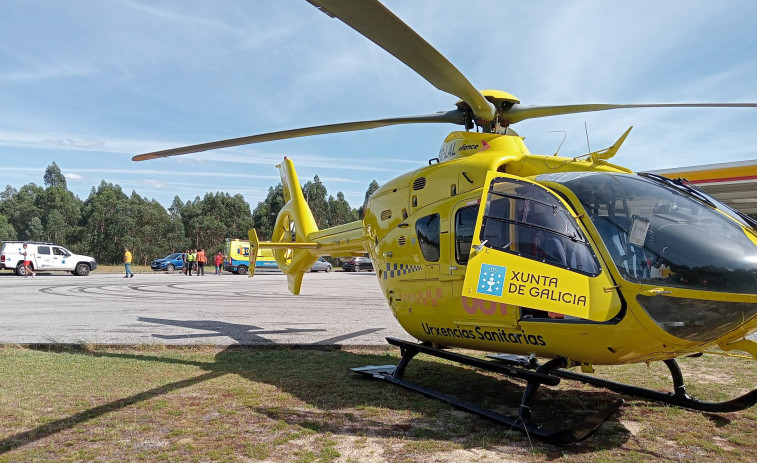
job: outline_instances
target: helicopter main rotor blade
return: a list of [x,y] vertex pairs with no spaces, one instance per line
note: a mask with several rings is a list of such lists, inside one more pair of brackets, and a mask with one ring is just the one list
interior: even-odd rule
[[659,104],[586,104],[554,106],[531,106],[523,107],[517,104],[513,105],[510,109],[503,112],[503,117],[511,124],[530,119],[587,112],[617,109],[648,108],[722,108],[757,107],[757,103],[663,103]]
[[412,29],[380,3],[376,0],[306,0],[328,15],[339,19],[376,44],[397,58],[440,90],[459,97],[469,105],[476,116],[487,121],[493,121],[495,114],[494,105],[485,98],[482,93],[473,86],[462,73],[441,54]]
[[256,143],[324,134],[364,130],[393,125],[423,123],[449,123],[465,125],[465,113],[460,110],[453,110],[429,115],[413,116],[364,121],[333,124],[303,128],[281,131],[199,144],[137,155],[132,158],[133,161],[140,161],[223,148]]

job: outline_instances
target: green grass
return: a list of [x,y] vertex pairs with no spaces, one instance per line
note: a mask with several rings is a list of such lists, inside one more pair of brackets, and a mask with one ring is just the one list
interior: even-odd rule
[[[591,438],[567,447],[551,447],[520,433],[392,385],[352,374],[349,367],[395,363],[399,354],[392,348],[299,349],[273,348],[140,347],[120,348],[45,346],[36,349],[8,346],[0,349],[0,462],[33,461],[269,461],[273,462],[454,461],[598,461],[757,461],[756,410],[719,415],[694,412],[626,397],[627,404]],[[523,384],[420,355],[408,368],[407,377],[506,413],[517,411]],[[707,356],[681,361],[690,392],[710,401],[746,393],[757,381],[753,362]],[[559,387],[540,389],[534,419],[554,426],[565,426],[619,397],[615,394],[564,380]],[[664,390],[668,388],[664,366],[638,365],[597,369],[602,376]]]

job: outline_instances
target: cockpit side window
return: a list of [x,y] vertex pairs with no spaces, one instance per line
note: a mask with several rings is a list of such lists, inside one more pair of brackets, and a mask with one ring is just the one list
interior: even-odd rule
[[433,214],[419,219],[416,223],[416,233],[422,254],[425,260],[429,262],[438,262],[440,255],[440,214]]
[[545,189],[533,184],[512,179],[497,178],[491,184],[487,200],[480,237],[481,241],[485,246],[584,274],[596,276],[599,272],[599,267],[591,249],[573,218],[556,197]]
[[455,255],[457,263],[464,264],[468,262],[476,221],[479,208],[478,205],[461,208],[455,213]]

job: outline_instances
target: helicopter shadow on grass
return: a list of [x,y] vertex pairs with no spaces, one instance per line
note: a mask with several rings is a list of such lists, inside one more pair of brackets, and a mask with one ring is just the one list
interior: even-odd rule
[[[292,425],[334,434],[386,438],[452,441],[467,447],[500,448],[504,445],[539,447],[539,452],[552,458],[559,458],[567,452],[577,454],[621,447],[631,436],[615,417],[606,423],[594,436],[583,442],[565,447],[555,447],[536,441],[521,433],[474,415],[457,411],[451,406],[389,384],[352,373],[349,369],[356,366],[395,364],[399,357],[398,352],[379,347],[346,349],[333,344],[230,346],[217,353],[212,362],[194,361],[140,353],[124,353],[70,346],[55,349],[48,345],[31,346],[54,355],[61,352],[103,357],[195,366],[202,372],[195,377],[163,385],[106,403],[0,440],[0,455],[14,449],[119,410],[230,374],[258,383],[270,385],[293,398],[292,405],[262,402],[248,407],[250,412]],[[524,383],[458,365],[428,360],[421,354],[408,367],[405,378],[485,406],[507,415],[516,415]],[[564,428],[585,418],[588,413],[602,408],[614,400],[615,394],[601,391],[543,388],[539,391],[534,412],[534,421],[547,427]],[[224,326],[223,322],[215,322],[214,327]]]
[[[396,364],[399,359],[399,351],[390,350],[366,353],[358,349],[346,350],[340,346],[333,346],[329,349],[316,349],[298,345],[296,349],[259,351],[249,347],[239,348],[231,347],[216,355],[216,363],[235,365],[233,373],[254,382],[274,385],[283,392],[310,406],[283,407],[279,404],[260,404],[253,407],[254,411],[273,420],[333,434],[387,438],[449,441],[460,443],[465,447],[497,447],[509,443],[520,447],[530,441],[544,453],[559,458],[566,450],[577,453],[620,447],[631,435],[617,421],[611,421],[598,431],[597,436],[582,443],[560,448],[536,441],[519,432],[470,413],[455,410],[452,406],[384,382],[351,372],[350,368],[368,365]],[[516,415],[525,384],[469,368],[432,359],[421,354],[407,368],[405,378],[463,399],[481,404],[507,415]],[[535,422],[550,427],[569,427],[612,402],[616,395],[605,392],[549,389],[545,388],[539,392],[534,415]]]
[[196,339],[223,337],[230,338],[239,344],[276,344],[264,336],[273,334],[282,335],[291,335],[302,333],[325,332],[325,329],[298,328],[287,328],[272,330],[267,330],[259,326],[233,323],[215,320],[186,320],[166,319],[147,317],[138,317],[139,322],[183,328],[198,331],[205,331],[198,333],[188,333],[167,335],[163,334],[152,334],[154,338],[165,340]]

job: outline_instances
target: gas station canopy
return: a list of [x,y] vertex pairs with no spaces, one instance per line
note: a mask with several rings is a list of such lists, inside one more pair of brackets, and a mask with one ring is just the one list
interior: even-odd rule
[[743,213],[753,215],[757,214],[757,159],[753,160],[704,165],[672,169],[649,171],[652,173],[674,179],[679,178],[684,178],[722,202]]

